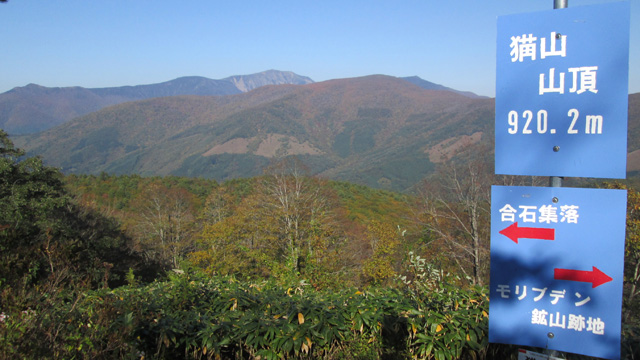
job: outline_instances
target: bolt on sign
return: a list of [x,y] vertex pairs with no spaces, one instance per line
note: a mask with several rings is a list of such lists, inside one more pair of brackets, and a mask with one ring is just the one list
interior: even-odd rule
[[545,11],[537,13],[511,15],[498,18],[495,138],[495,170],[497,174],[613,178],[624,178],[626,174],[630,5],[628,1]]
[[492,186],[491,265],[489,335],[489,342],[539,347],[611,359],[620,358],[621,313],[623,278],[627,190],[498,186]]

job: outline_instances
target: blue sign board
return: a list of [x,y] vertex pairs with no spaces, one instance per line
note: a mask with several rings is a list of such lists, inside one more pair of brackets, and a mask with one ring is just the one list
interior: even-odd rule
[[491,261],[489,335],[490,342],[539,347],[604,358],[620,358],[621,314],[627,190],[560,188],[493,186],[491,212]]
[[613,178],[626,177],[630,6],[629,1],[599,5],[573,7],[534,13],[498,17],[495,138],[495,170],[497,174]]

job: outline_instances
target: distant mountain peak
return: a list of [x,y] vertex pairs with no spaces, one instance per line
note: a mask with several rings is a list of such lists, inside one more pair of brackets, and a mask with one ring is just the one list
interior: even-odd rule
[[241,92],[247,92],[259,87],[266,85],[277,85],[286,84],[303,85],[315,82],[307,77],[298,75],[290,71],[281,71],[273,69],[254,74],[248,75],[239,75],[233,76],[223,79],[232,82]]
[[7,93],[24,93],[41,91],[48,88],[37,84],[31,83],[30,83],[25,86],[20,87],[16,87],[8,91]]

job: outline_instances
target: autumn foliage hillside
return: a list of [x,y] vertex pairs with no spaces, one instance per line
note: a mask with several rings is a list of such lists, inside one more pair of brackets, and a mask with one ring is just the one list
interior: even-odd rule
[[428,90],[403,79],[380,75],[356,78],[333,80],[302,85],[273,85],[260,87],[246,93],[221,96],[175,96],[154,98],[118,104],[85,115],[43,132],[15,138],[16,143],[33,155],[40,155],[48,165],[59,167],[65,173],[98,175],[102,172],[118,174],[167,175],[213,178],[219,181],[260,176],[273,161],[284,156],[297,156],[310,168],[310,172],[333,180],[350,182],[388,190],[401,191],[406,190],[434,171],[441,159],[440,152],[450,153],[460,141],[487,143],[492,137],[493,99],[472,98],[447,90]]
[[[449,161],[408,195],[310,176],[301,160],[291,157],[273,162],[261,176],[224,182],[194,178],[97,175],[64,175],[14,147],[5,132],[0,134],[0,358],[51,359],[500,359],[516,358],[516,347],[488,343],[488,185],[497,180],[477,148],[464,155],[467,161]],[[630,188],[629,195],[623,338],[622,350],[626,357],[638,356],[638,296],[640,259],[638,249],[638,193]]]

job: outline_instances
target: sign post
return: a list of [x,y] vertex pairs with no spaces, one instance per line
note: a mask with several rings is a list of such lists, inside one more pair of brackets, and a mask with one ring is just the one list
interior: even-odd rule
[[621,318],[626,210],[626,190],[561,188],[562,177],[626,178],[629,32],[630,2],[624,2],[567,9],[566,0],[554,0],[556,10],[500,17],[498,21],[495,138],[495,170],[497,174],[551,176],[551,188],[492,186],[491,227],[491,271],[489,333],[489,342],[524,345],[613,359],[620,357]]

